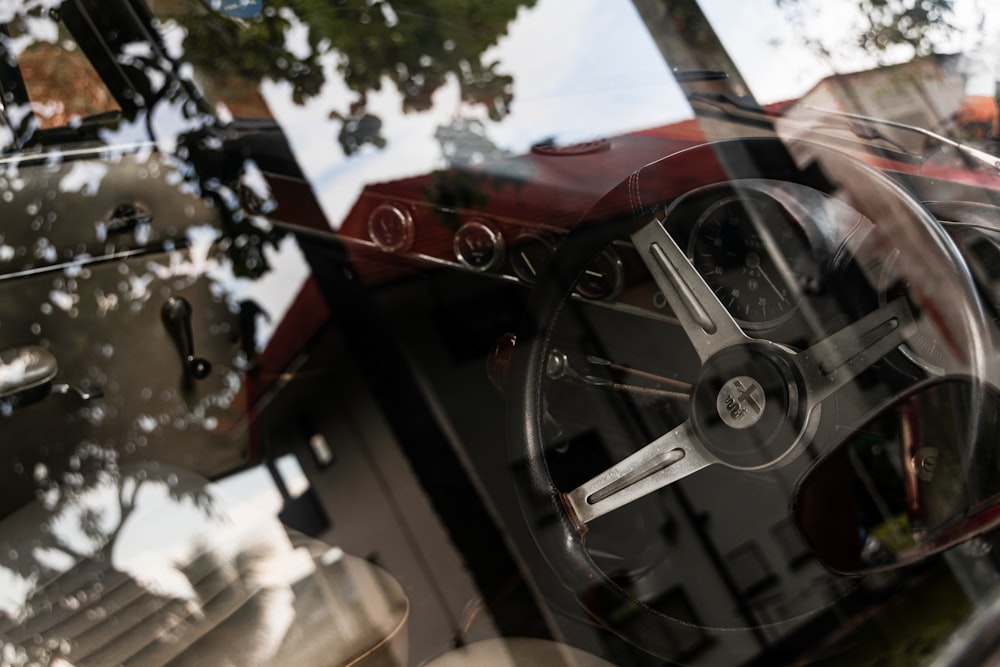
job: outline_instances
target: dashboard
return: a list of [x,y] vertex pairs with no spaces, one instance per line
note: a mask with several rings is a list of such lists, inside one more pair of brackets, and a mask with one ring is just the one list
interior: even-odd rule
[[[850,206],[809,186],[764,179],[745,179],[696,187],[661,205],[662,212],[671,207],[670,232],[715,295],[745,332],[801,348],[874,308],[881,307],[910,292],[912,274],[921,268],[880,246],[869,251],[863,246],[884,243],[871,238],[872,222]],[[369,285],[395,280],[430,267],[448,268],[532,289],[546,274],[546,269],[573,225],[541,223],[493,213],[482,208],[442,207],[427,201],[410,181],[393,191],[390,183],[362,195],[339,234],[358,272]],[[617,311],[674,324],[677,320],[626,234],[617,234],[594,251],[574,280],[573,298]],[[929,206],[958,249],[993,321],[1000,310],[1000,231],[996,227],[998,209],[984,204],[934,205]],[[941,338],[921,319],[900,351],[921,373],[942,374]]]

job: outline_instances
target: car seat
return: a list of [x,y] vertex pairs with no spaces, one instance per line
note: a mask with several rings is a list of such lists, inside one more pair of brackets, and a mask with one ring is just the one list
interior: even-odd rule
[[232,502],[203,478],[186,471],[154,464],[102,471],[97,482],[73,488],[45,488],[38,499],[0,521],[0,660],[3,664],[102,665],[319,665],[392,667],[406,664],[406,623],[410,605],[400,584],[383,569],[308,537],[288,533],[274,517],[263,515],[247,503]]

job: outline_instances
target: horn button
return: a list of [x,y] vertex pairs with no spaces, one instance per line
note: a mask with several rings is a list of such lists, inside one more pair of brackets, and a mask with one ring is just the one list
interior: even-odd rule
[[804,408],[802,384],[788,355],[782,348],[760,342],[726,348],[705,363],[693,394],[691,420],[702,444],[724,464],[739,468],[759,468],[777,462],[795,445],[803,428],[806,412]]

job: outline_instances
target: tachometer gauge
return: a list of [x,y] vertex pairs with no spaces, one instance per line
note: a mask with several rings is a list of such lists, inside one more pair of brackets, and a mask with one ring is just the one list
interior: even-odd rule
[[748,194],[724,198],[716,202],[701,215],[694,227],[688,253],[693,264],[722,303],[742,326],[751,329],[759,329],[774,325],[795,311],[801,297],[801,286],[805,283],[810,255],[808,243],[803,233],[776,202],[766,196]]

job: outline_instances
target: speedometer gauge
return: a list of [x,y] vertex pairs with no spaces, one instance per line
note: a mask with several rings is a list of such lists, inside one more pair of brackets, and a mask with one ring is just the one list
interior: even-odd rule
[[747,194],[718,200],[703,213],[695,224],[688,253],[693,264],[722,303],[743,327],[753,329],[767,328],[793,313],[801,297],[801,285],[805,282],[810,258],[809,245],[803,233],[773,199],[760,195]]

